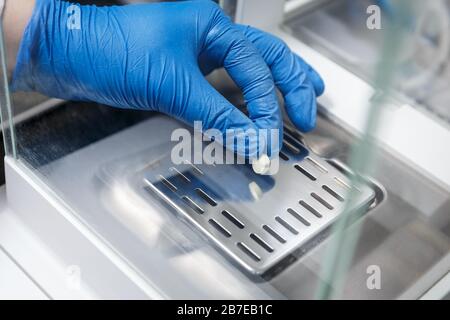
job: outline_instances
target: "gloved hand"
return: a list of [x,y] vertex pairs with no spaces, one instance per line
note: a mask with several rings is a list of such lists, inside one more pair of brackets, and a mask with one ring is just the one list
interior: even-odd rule
[[[282,40],[272,35],[252,27],[243,25],[235,25],[256,48],[270,69],[276,85],[283,95],[285,102],[286,111],[294,125],[304,132],[310,131],[315,128],[317,111],[316,104],[316,97],[322,95],[325,89],[324,82],[318,73],[300,57],[293,53]],[[208,51],[201,56],[201,66],[205,74],[220,67],[213,59],[208,59]]]
[[[202,121],[203,129],[215,128],[224,133],[228,129],[282,129],[282,119],[275,91],[275,82],[285,96],[288,113],[295,124],[305,131],[314,128],[316,112],[315,95],[323,92],[323,83],[319,76],[299,58],[293,55],[279,40],[254,29],[233,24],[217,5],[208,0],[105,7],[80,6],[74,11],[72,3],[56,0],[37,0],[33,15],[26,29],[20,48],[13,78],[12,90],[37,91],[49,96],[65,99],[94,101],[117,107],[159,111],[191,124],[195,121]],[[222,65],[244,93],[250,117],[245,116],[208,84],[203,73]],[[245,150],[246,156],[254,157],[256,148],[248,146]],[[259,148],[268,142],[259,141]],[[270,154],[274,154],[279,150],[269,150]],[[80,23],[73,23],[79,17]]]

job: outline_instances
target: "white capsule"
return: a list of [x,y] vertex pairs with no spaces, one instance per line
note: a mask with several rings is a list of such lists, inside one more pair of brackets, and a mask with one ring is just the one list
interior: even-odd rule
[[253,160],[252,165],[253,170],[256,174],[263,175],[267,174],[269,171],[271,166],[271,162],[270,158],[266,155],[262,155],[259,159],[255,160]]

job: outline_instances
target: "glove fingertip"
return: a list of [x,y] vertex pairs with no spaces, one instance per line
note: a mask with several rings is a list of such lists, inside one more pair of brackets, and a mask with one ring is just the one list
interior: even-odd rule
[[286,107],[287,112],[291,120],[295,126],[303,132],[309,132],[313,130],[316,126],[317,114],[317,107],[315,94],[313,89],[308,87],[302,87],[300,90],[292,92],[292,93],[285,97]]
[[310,75],[310,79],[312,83],[317,97],[322,95],[325,91],[325,84],[321,76],[313,69],[311,69]]

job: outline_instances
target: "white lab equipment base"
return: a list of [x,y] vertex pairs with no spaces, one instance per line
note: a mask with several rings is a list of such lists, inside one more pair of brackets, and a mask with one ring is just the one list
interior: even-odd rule
[[[0,186],[0,299],[138,299],[165,298],[150,286],[129,266],[119,259],[111,249],[106,247],[94,233],[78,221],[51,192],[34,179],[31,171],[10,157],[6,157],[5,164],[7,187]],[[448,273],[424,294],[422,299],[442,299],[446,294],[450,278]]]
[[80,299],[92,298],[87,292],[69,290],[65,283],[65,270],[64,266],[60,261],[49,249],[39,236],[30,230],[26,225],[9,206],[6,197],[6,189],[3,185],[0,190],[0,299],[50,299],[54,298],[63,299],[69,299],[73,298]]
[[[4,249],[0,256],[0,260],[5,259],[5,254],[24,270],[30,270],[25,274],[28,286],[37,287],[37,292],[28,298],[83,299],[136,299],[163,298],[153,288],[143,281],[141,277],[109,248],[86,226],[76,219],[74,214],[43,185],[38,180],[33,178],[34,174],[27,168],[12,158],[5,157],[5,170],[7,185],[7,197],[8,207],[4,203],[0,219],[0,228],[6,232],[0,232],[0,244]],[[36,286],[37,282],[41,284],[40,288]]]

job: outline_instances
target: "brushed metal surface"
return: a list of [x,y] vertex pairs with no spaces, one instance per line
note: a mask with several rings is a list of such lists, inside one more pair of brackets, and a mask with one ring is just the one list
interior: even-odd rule
[[[145,173],[144,181],[155,196],[167,204],[224,252],[227,256],[250,273],[258,276],[263,275],[291,255],[332,224],[344,210],[347,193],[352,181],[325,160],[310,152],[300,141],[287,131],[284,140],[278,174],[271,176],[263,176],[255,174],[250,165],[194,165],[188,161],[181,165],[174,166],[169,158],[160,161]],[[359,185],[356,198],[352,202],[352,211],[368,208],[375,198],[375,192],[367,185]]]

